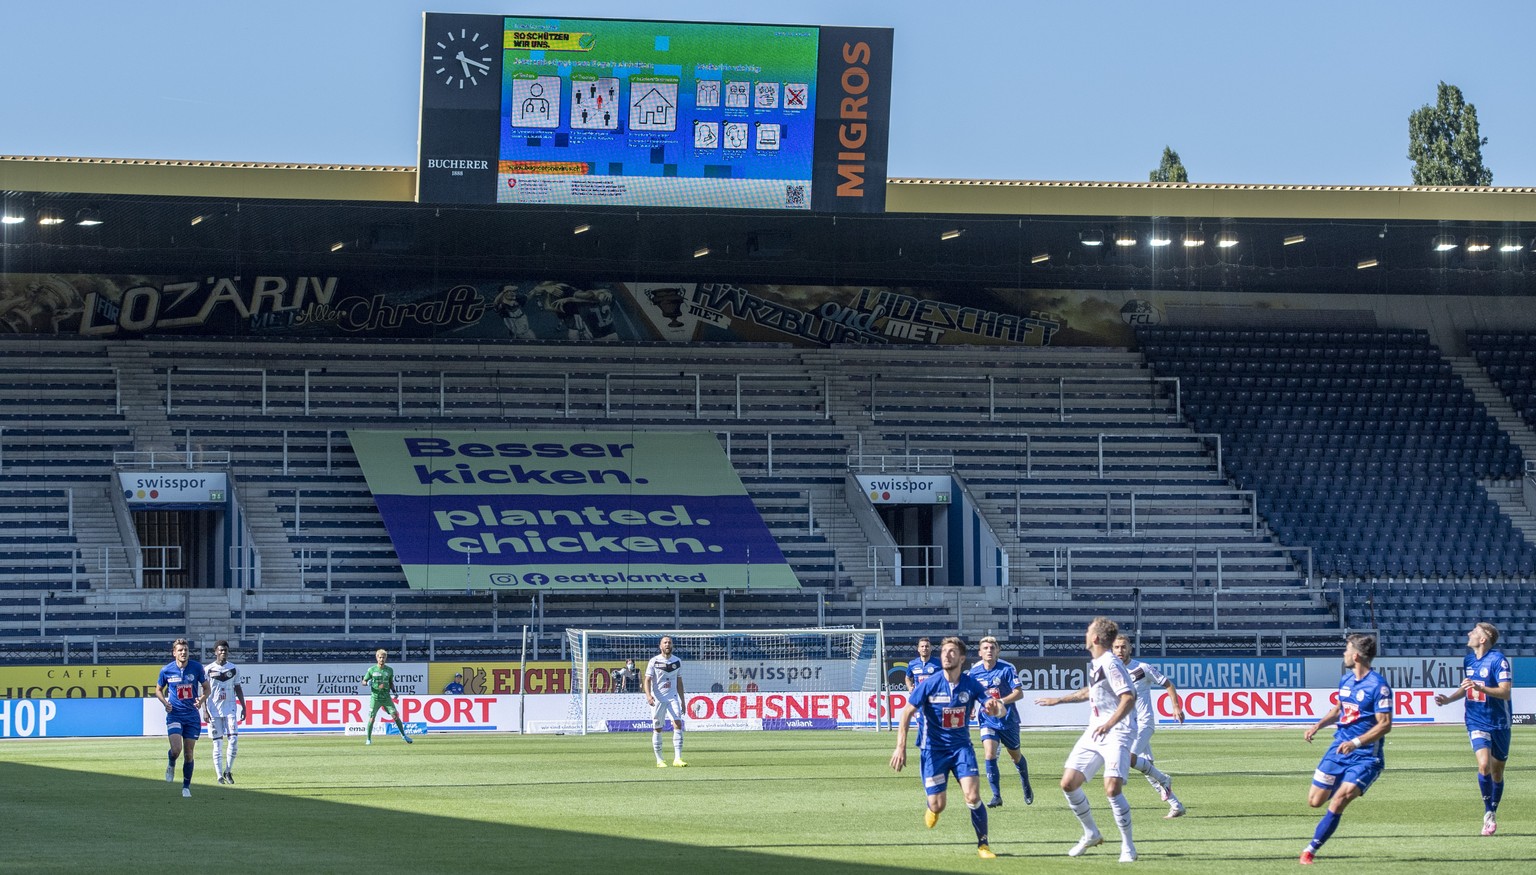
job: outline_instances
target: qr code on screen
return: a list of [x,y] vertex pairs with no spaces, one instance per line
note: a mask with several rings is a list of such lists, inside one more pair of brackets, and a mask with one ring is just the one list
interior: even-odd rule
[[792,207],[805,205],[805,184],[793,184],[791,185],[786,185],[786,205]]

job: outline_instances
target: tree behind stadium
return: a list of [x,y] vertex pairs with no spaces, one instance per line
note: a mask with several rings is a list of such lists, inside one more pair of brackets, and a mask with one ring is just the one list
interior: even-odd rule
[[1178,154],[1169,147],[1165,146],[1159,168],[1151,172],[1149,176],[1149,181],[1156,182],[1188,182],[1189,180],[1187,172]]
[[1459,88],[1441,81],[1438,86],[1435,106],[1426,105],[1409,115],[1409,159],[1414,162],[1413,181],[1414,185],[1465,185],[1488,186],[1492,184],[1492,173],[1483,163],[1481,147],[1487,143],[1487,138],[1480,136],[1475,105],[1465,101]]

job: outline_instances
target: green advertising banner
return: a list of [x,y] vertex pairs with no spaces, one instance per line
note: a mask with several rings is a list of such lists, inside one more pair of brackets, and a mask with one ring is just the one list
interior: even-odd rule
[[595,432],[355,431],[348,435],[412,589],[559,589],[794,588],[800,586],[713,433]]

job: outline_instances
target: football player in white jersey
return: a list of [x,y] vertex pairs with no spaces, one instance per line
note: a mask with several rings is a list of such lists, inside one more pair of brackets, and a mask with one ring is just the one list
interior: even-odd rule
[[1096,617],[1085,632],[1085,646],[1093,658],[1089,671],[1089,682],[1086,688],[1061,697],[1043,697],[1036,700],[1037,705],[1048,706],[1087,700],[1091,707],[1090,723],[1067,758],[1060,786],[1072,811],[1084,828],[1084,835],[1067,853],[1074,858],[1104,842],[1093,818],[1089,801],[1081,786],[1103,767],[1104,771],[1104,789],[1122,838],[1121,862],[1133,862],[1138,858],[1132,835],[1130,807],[1122,792],[1130,761],[1130,745],[1134,738],[1134,730],[1130,716],[1135,707],[1136,697],[1132,680],[1122,661],[1110,649],[1119,633],[1117,623],[1105,617]]
[[669,715],[673,726],[673,767],[684,767],[688,765],[682,758],[684,724],[685,694],[681,671],[681,661],[673,652],[673,643],[671,637],[663,637],[659,644],[659,653],[651,658],[642,677],[642,687],[647,703],[652,709],[653,734],[652,738],[657,767],[667,766],[662,754],[661,730]]
[[[211,692],[204,706],[204,715],[210,728],[215,766],[220,784],[234,784],[232,770],[238,747],[238,725],[243,719],[246,706],[239,670],[233,663],[228,662],[229,643],[222,639],[214,645],[214,661],[204,667],[211,686]],[[227,760],[223,753],[223,743],[227,739]]]
[[1130,766],[1143,774],[1164,802],[1170,803],[1170,810],[1164,817],[1168,819],[1183,816],[1186,808],[1171,791],[1171,778],[1156,767],[1150,748],[1150,739],[1155,730],[1156,716],[1151,688],[1155,685],[1166,690],[1172,714],[1181,725],[1184,721],[1182,704],[1175,685],[1155,667],[1133,658],[1133,645],[1127,636],[1121,635],[1114,640],[1113,653],[1125,664],[1134,684],[1137,700],[1132,724],[1136,733],[1130,748]]

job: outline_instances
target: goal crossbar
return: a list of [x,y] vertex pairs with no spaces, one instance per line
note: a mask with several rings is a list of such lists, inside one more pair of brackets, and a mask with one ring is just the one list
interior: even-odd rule
[[[642,673],[664,637],[672,638],[673,652],[680,660],[690,722],[709,728],[776,728],[776,724],[751,716],[729,722],[709,720],[718,697],[779,696],[772,708],[798,701],[795,697],[850,693],[876,697],[883,683],[885,654],[882,628],[808,627],[800,628],[750,628],[707,630],[568,628],[567,637],[572,663],[572,694],[568,730],[579,733],[651,729],[651,711],[640,692],[639,678],[625,671],[626,660],[634,659],[636,672]],[[888,708],[879,707],[870,720],[848,718],[835,724],[855,728],[879,728],[889,725]],[[741,706],[754,715],[751,704]]]

